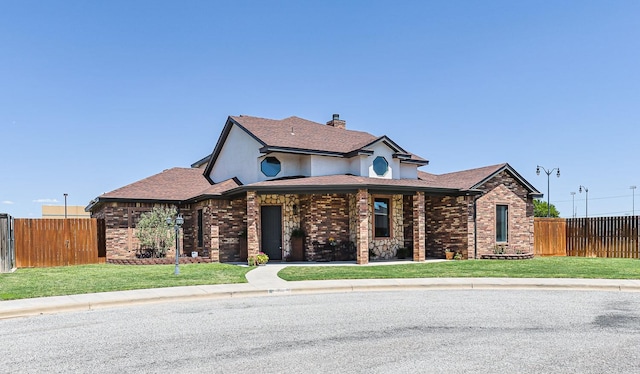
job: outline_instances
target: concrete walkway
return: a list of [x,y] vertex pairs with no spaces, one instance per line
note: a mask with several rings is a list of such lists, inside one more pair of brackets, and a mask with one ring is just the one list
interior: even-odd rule
[[[287,282],[276,276],[279,271],[288,266],[346,266],[354,263],[308,263],[272,263],[252,269],[246,276],[248,283],[215,285],[191,286],[121,291],[15,300],[0,301],[0,319],[70,311],[91,310],[119,306],[175,301],[236,297],[247,297],[312,293],[383,291],[418,289],[500,289],[510,288],[533,289],[584,290],[640,292],[640,280],[584,279],[550,278],[424,278],[303,281]],[[387,263],[381,262],[361,266],[375,266],[391,264],[412,263],[411,261],[402,262],[395,261]]]

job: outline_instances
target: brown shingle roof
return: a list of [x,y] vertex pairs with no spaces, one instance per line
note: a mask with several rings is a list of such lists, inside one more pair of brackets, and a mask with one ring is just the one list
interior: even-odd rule
[[427,173],[422,171],[418,171],[418,178],[427,182],[430,186],[435,187],[461,189],[466,190],[474,187],[504,167],[508,166],[508,164],[504,163],[503,164],[499,164],[467,170],[438,175]]
[[359,188],[378,188],[419,189],[430,190],[434,192],[455,191],[466,191],[475,189],[499,172],[506,170],[522,183],[531,193],[538,194],[540,193],[506,163],[483,167],[439,175],[418,171],[418,179],[389,179],[373,178],[349,175],[337,175],[314,177],[305,177],[265,181],[252,184],[246,187],[261,189],[290,187],[304,189],[340,187]]
[[[243,115],[229,117],[243,127],[257,138],[266,146],[335,153],[347,153],[358,150],[384,137],[377,137],[366,132],[337,128],[300,118],[295,116],[279,120],[268,119]],[[420,157],[412,154],[412,160],[426,161]]]
[[264,181],[251,184],[246,188],[256,188],[260,189],[264,188],[277,187],[307,188],[311,189],[319,187],[326,187],[328,188],[335,187],[372,188],[378,187],[395,187],[399,188],[403,187],[412,188],[428,188],[439,189],[439,187],[431,185],[429,182],[419,179],[387,179],[366,177],[350,175],[331,175],[327,176],[306,177]]
[[171,168],[160,173],[125,186],[99,196],[98,199],[125,199],[175,201],[183,201],[201,195],[218,195],[227,190],[237,187],[239,185],[232,179],[212,185],[207,180],[203,175],[201,169],[193,168]]
[[231,116],[232,119],[254,135],[266,145],[271,146],[341,153],[347,153],[358,149],[376,140],[377,137],[365,132],[342,129],[314,122],[297,117],[291,117],[281,120],[276,120],[246,116]]

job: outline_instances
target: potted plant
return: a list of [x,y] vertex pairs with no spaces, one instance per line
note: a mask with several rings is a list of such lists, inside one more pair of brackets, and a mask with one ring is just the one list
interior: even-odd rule
[[305,232],[300,228],[294,228],[291,233],[291,250],[290,257],[291,261],[303,261],[304,257],[304,244]]
[[239,245],[240,261],[247,261],[248,259],[247,233],[246,230],[242,230],[238,235],[239,239]]
[[260,253],[256,256],[255,257],[255,261],[256,265],[264,265],[268,262],[269,258],[268,255],[262,252],[258,252]]
[[445,255],[447,260],[452,260],[454,257],[454,253],[451,249],[447,248],[445,250]]

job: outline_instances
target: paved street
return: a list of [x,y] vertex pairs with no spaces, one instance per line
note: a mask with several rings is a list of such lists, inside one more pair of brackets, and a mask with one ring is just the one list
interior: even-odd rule
[[231,298],[157,304],[0,320],[2,371],[10,373],[65,373],[100,372],[123,373],[209,372],[232,373],[329,372],[378,373],[400,372],[459,373],[630,373],[640,371],[640,293],[582,291],[522,290],[409,290],[411,291],[289,295],[249,298]]

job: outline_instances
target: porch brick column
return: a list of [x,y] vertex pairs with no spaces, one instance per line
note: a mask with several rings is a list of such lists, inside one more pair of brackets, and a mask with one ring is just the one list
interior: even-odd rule
[[217,225],[213,225],[209,228],[211,229],[210,234],[211,241],[210,250],[210,257],[212,261],[216,262],[220,262],[219,255],[219,226]]
[[367,189],[359,189],[356,198],[358,218],[358,224],[356,236],[357,242],[357,256],[356,260],[357,264],[368,264],[369,256],[369,230],[370,226],[369,215],[369,194]]
[[259,204],[257,200],[257,195],[255,191],[247,191],[247,253],[249,257],[255,256],[259,253],[260,249],[258,233],[259,221],[260,217],[259,212]]
[[426,239],[425,234],[425,197],[424,192],[418,191],[413,197],[413,261],[425,261],[425,243]]

